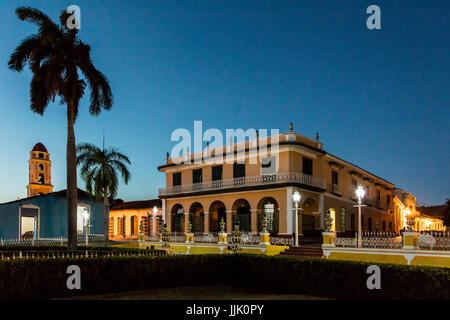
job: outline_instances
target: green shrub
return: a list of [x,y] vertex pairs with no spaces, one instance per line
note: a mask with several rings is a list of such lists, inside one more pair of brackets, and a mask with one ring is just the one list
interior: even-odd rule
[[[265,292],[301,294],[346,299],[450,299],[450,269],[442,268],[406,266],[401,265],[379,264],[381,271],[381,290],[367,290],[366,282],[369,275],[365,272],[369,263],[312,259],[302,259],[279,256],[272,257],[246,254],[226,255],[203,255],[148,257],[114,257],[66,259],[25,259],[0,261],[0,298],[7,299],[51,298],[127,291],[178,286],[211,285],[229,284],[241,287]],[[67,267],[73,263],[81,268],[81,290],[68,290],[66,286]]]

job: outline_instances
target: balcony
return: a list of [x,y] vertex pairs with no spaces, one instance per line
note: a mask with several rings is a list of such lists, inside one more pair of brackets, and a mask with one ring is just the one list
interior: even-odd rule
[[342,195],[342,191],[340,187],[338,186],[340,185],[332,184],[331,183],[330,188],[331,192],[334,194],[338,195]]
[[326,189],[326,183],[325,179],[297,172],[287,172],[283,173],[279,173],[272,175],[263,175],[237,178],[205,182],[188,185],[184,185],[159,189],[158,194],[160,196],[180,195],[207,191],[222,190],[240,188],[246,187],[272,185],[289,183],[300,184],[321,189]]

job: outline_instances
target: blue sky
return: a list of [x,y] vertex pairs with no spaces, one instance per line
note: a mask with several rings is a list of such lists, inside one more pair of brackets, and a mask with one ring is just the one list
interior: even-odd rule
[[[30,72],[16,73],[7,68],[7,59],[22,38],[37,31],[35,26],[18,20],[13,11],[20,5],[31,5],[42,10],[56,20],[61,10],[74,3],[81,8],[81,39],[91,45],[94,64],[109,77],[115,98],[113,109],[95,118],[88,113],[88,94],[82,101],[76,127],[77,142],[101,143],[104,128],[107,144],[117,146],[132,159],[130,184],[120,186],[119,197],[129,201],[157,197],[157,188],[164,185],[164,175],[156,170],[174,145],[170,140],[171,132],[177,128],[193,129],[193,120],[203,120],[203,128],[277,128],[284,133],[292,121],[297,132],[312,137],[318,132],[326,150],[394,183],[415,195],[420,202],[438,205],[450,196],[449,147],[450,93],[450,1],[346,1],[342,0],[288,1],[216,1],[208,0],[176,1],[48,1],[1,1],[0,6],[1,17],[0,68],[0,161],[3,183],[0,187],[0,202],[26,196],[28,177],[28,152],[39,140],[47,146],[53,161],[52,180],[56,190],[65,188],[66,111],[64,106],[51,104],[43,117],[29,111],[29,92]],[[381,8],[382,30],[366,29],[366,7],[375,3]]]

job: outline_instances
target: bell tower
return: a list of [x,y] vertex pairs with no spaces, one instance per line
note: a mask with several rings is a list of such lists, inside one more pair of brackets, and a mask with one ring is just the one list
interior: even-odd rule
[[49,193],[53,192],[53,186],[51,183],[51,163],[46,147],[41,143],[37,143],[33,148],[30,153],[29,166],[29,183],[27,186],[27,196],[30,197]]

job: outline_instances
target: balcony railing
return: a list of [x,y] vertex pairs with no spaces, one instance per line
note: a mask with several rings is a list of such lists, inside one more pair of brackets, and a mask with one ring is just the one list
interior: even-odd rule
[[330,186],[331,192],[335,194],[342,195],[342,191],[340,187],[338,186],[340,185],[332,184]]
[[325,179],[297,172],[286,172],[282,173],[278,173],[273,175],[264,175],[245,177],[230,179],[205,182],[188,185],[184,185],[165,188],[160,188],[158,192],[159,196],[174,195],[189,193],[193,193],[202,191],[221,190],[235,188],[254,186],[261,186],[274,184],[291,183],[297,183],[318,188],[325,189],[326,187],[326,183]]

